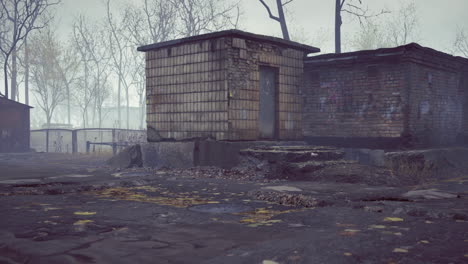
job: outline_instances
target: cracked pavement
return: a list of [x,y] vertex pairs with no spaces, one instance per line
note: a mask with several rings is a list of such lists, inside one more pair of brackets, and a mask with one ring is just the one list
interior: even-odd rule
[[236,178],[232,172],[219,169],[160,170],[142,169],[113,170],[105,166],[105,156],[29,153],[27,154],[0,154],[0,263],[389,263],[468,263],[468,176],[434,181],[417,186],[398,187],[343,183],[328,181],[310,182]]

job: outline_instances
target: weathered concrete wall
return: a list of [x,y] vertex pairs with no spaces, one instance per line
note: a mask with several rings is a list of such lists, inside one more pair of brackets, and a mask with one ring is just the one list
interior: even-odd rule
[[153,51],[147,51],[146,56],[147,96],[147,115],[148,141],[158,141],[162,139],[182,139],[204,137],[212,137],[220,140],[227,139],[228,124],[227,109],[227,85],[225,80],[226,70],[226,49],[224,37],[219,39],[200,41],[193,43],[188,43]]
[[458,62],[452,57],[445,54],[431,53],[421,50],[416,50],[408,54],[408,59],[411,63],[410,73],[409,95],[410,105],[408,119],[408,131],[413,136],[413,146],[436,146],[451,145],[455,144],[457,139],[462,132],[464,111],[464,100],[466,92],[466,88],[461,86],[462,80],[462,73],[461,69],[463,65]]
[[141,149],[143,161],[143,165],[146,167],[150,167],[159,168],[163,167],[178,168],[187,168],[191,167],[196,166],[194,156],[195,145],[195,141],[185,141],[181,142],[157,142],[151,143],[141,144]]
[[463,72],[462,70],[462,75],[460,83],[460,88],[465,91],[464,97],[463,108],[463,115],[462,132],[460,135],[459,139],[459,143],[468,146],[468,65],[465,65]]
[[386,61],[362,61],[358,63],[353,61],[332,63],[306,63],[305,70],[305,92],[306,102],[304,108],[303,124],[304,128],[304,136],[310,138],[328,138],[332,141],[338,141],[342,138],[347,139],[360,138],[370,142],[374,139],[384,138],[391,139],[398,139],[404,129],[404,120],[403,110],[406,103],[404,95],[405,82],[404,69],[399,61],[388,60]]
[[191,141],[169,142],[150,142],[145,144],[141,144],[141,149],[143,161],[143,166],[158,168],[164,167],[175,168],[187,168],[197,166],[214,166],[228,169],[239,165],[240,161],[239,151],[253,146],[286,145],[290,146],[299,145],[304,145],[306,142],[296,141],[256,141],[250,142],[244,141],[234,142],[210,140],[195,140]]
[[274,67],[278,73],[276,84],[277,90],[276,114],[277,126],[277,140],[302,139],[302,97],[301,93],[303,70],[303,60],[305,53],[302,48],[295,49],[280,41],[270,40],[266,41],[253,37],[248,37],[225,35],[226,36],[198,40],[176,41],[170,45],[146,51],[147,106],[148,141],[187,140],[198,138],[210,138],[218,140],[259,140],[258,118],[259,114],[259,92],[260,88],[259,67],[264,66]]
[[276,107],[277,131],[278,139],[285,140],[302,139],[302,97],[301,92],[303,77],[303,59],[305,55],[303,51],[286,48],[274,44],[238,38],[227,39],[228,53],[227,72],[229,95],[229,140],[259,140],[259,108],[260,78],[259,66],[268,66],[278,69],[277,84],[277,100]]
[[305,90],[306,100],[303,120],[305,137],[312,143],[335,144],[351,147],[364,147],[389,149],[403,147],[424,147],[453,145],[460,141],[468,127],[466,119],[468,104],[466,99],[468,88],[464,80],[466,73],[463,69],[468,64],[468,60],[449,55],[414,44],[383,50],[357,52],[348,54],[320,56],[307,59],[305,63]]

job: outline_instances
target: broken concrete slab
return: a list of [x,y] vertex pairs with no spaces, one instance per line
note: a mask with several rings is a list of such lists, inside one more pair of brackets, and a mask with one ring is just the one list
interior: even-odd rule
[[402,175],[411,175],[422,180],[436,177],[437,178],[444,178],[445,174],[449,175],[452,173],[444,173],[442,172],[450,171],[463,170],[468,169],[468,148],[442,148],[438,149],[417,150],[394,152],[389,152],[385,154],[385,166],[393,171],[394,173]]
[[410,199],[450,199],[456,198],[460,197],[456,194],[445,192],[440,191],[436,189],[429,189],[425,190],[413,190],[405,193],[401,196]]

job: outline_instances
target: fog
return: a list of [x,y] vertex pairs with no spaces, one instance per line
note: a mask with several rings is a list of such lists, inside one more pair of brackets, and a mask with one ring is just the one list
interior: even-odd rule
[[[110,1],[111,20],[117,26],[122,28],[122,35],[114,39],[110,33],[105,0],[62,0],[61,2],[48,8],[46,16],[49,21],[46,26],[39,30],[32,30],[27,39],[33,43],[44,43],[48,40],[42,36],[48,35],[55,41],[44,46],[43,53],[55,51],[46,48],[56,45],[57,59],[53,60],[62,66],[57,68],[61,83],[55,86],[63,88],[57,96],[57,106],[51,108],[54,92],[47,88],[52,84],[46,83],[38,84],[40,78],[49,78],[43,73],[49,68],[40,66],[48,65],[47,58],[41,56],[39,48],[33,48],[29,53],[32,64],[30,69],[29,84],[29,104],[34,107],[31,118],[31,126],[36,129],[46,124],[67,124],[74,127],[103,127],[144,128],[145,88],[143,54],[136,52],[137,46],[184,36],[208,32],[217,29],[232,28],[238,14],[237,28],[250,32],[281,37],[282,33],[278,22],[269,18],[266,10],[258,0],[240,0],[239,5],[240,14],[235,7],[229,11],[230,16],[227,20],[221,17],[206,28],[184,33],[180,20],[173,24],[174,30],[164,37],[149,34],[148,26],[142,22],[135,24],[139,30],[130,29],[123,18],[130,6],[134,8],[136,16],[142,12],[142,1],[116,0]],[[363,1],[359,8],[365,11],[366,18],[359,20],[356,16],[342,11],[343,24],[341,30],[343,52],[356,50],[395,46],[413,42],[448,53],[460,56],[466,56],[466,37],[468,30],[468,21],[465,14],[468,9],[468,0],[414,0]],[[292,40],[318,47],[325,53],[334,53],[335,15],[335,0],[295,0],[284,6],[286,19]],[[10,79],[12,71],[16,72],[17,101],[26,103],[24,54],[25,46],[20,40],[18,44],[18,60],[16,70],[12,70],[11,55],[8,64],[8,77],[10,89],[13,85]],[[122,45],[124,62],[120,75],[116,65],[118,45]],[[404,40],[396,40],[395,35],[400,33],[406,21],[411,24],[411,28]],[[217,1],[220,9],[233,7],[237,2],[231,0]],[[148,1],[159,4],[158,8],[169,9],[170,1]],[[85,47],[86,39],[90,40],[95,47],[95,54],[90,54],[91,47]],[[174,5],[174,16],[180,16],[182,8]],[[274,14],[277,13],[274,1],[268,0]],[[4,75],[2,70],[2,87],[0,91],[4,95]],[[83,29],[81,36],[78,27],[80,21]],[[82,50],[88,55],[79,54],[80,42]],[[355,4],[359,1],[348,0],[348,3]],[[141,36],[133,36],[136,31]]]

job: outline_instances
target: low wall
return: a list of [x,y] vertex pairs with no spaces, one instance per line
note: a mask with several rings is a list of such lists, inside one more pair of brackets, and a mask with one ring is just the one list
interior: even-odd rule
[[299,141],[245,141],[235,142],[207,140],[198,140],[194,141],[164,142],[150,142],[141,145],[142,156],[144,166],[158,168],[166,167],[171,168],[186,168],[198,166],[214,166],[228,169],[234,167],[240,163],[239,150],[247,148],[256,145],[303,145],[306,143]]

